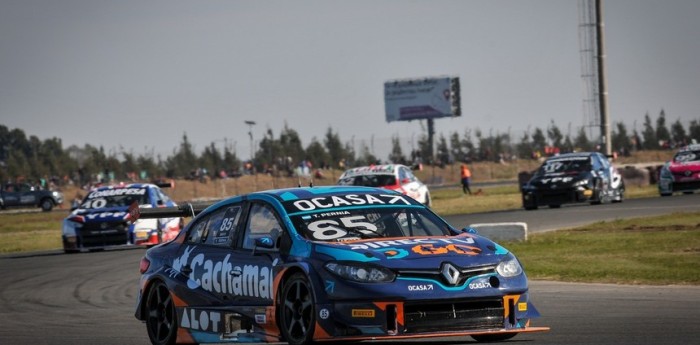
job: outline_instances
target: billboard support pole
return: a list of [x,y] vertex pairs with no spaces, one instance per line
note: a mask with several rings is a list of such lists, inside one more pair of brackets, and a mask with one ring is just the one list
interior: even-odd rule
[[431,164],[434,164],[435,161],[434,156],[435,158],[434,149],[434,132],[435,134],[434,125],[434,120],[433,118],[429,118],[427,119],[428,127],[428,138],[430,154]]
[[596,0],[596,26],[598,58],[599,97],[600,114],[601,122],[601,135],[603,147],[601,148],[606,156],[612,157],[612,152],[610,122],[610,117],[608,111],[608,97],[605,62],[604,26],[603,17],[603,7],[602,0]]

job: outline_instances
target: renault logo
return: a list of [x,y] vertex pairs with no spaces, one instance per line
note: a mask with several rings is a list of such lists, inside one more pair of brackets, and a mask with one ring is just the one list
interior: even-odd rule
[[449,263],[446,263],[442,265],[441,272],[442,274],[450,285],[455,285],[459,282],[460,272],[456,267]]

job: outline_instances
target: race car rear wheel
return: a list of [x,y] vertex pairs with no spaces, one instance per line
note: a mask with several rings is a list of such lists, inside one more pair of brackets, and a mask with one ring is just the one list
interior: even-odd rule
[[516,333],[507,333],[503,334],[492,334],[472,335],[471,337],[478,342],[498,342],[510,339],[516,336],[518,334]]
[[280,323],[279,327],[286,341],[291,345],[311,344],[315,328],[315,304],[312,290],[308,281],[304,274],[300,273],[295,273],[286,281],[282,290],[280,305]]
[[174,303],[167,286],[158,280],[149,290],[146,301],[146,322],[148,334],[152,344],[163,345],[174,345],[177,337],[177,316]]

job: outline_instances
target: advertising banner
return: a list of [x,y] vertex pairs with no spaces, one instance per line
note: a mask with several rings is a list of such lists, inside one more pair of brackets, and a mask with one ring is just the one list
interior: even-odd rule
[[431,77],[429,78],[412,79],[388,81],[384,83],[384,93],[386,116],[387,122],[446,117],[458,115],[453,113],[454,108],[453,103],[455,96],[452,89],[451,77]]

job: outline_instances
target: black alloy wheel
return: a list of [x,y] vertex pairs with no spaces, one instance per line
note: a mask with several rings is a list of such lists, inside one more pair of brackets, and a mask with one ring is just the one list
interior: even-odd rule
[[167,286],[158,280],[149,291],[146,301],[146,310],[147,314],[146,323],[149,337],[152,343],[158,345],[174,345],[177,337],[177,316],[174,303]]
[[280,305],[280,329],[286,341],[291,345],[304,345],[312,343],[316,320],[315,315],[314,297],[308,280],[303,273],[295,273],[285,283],[282,291]]

